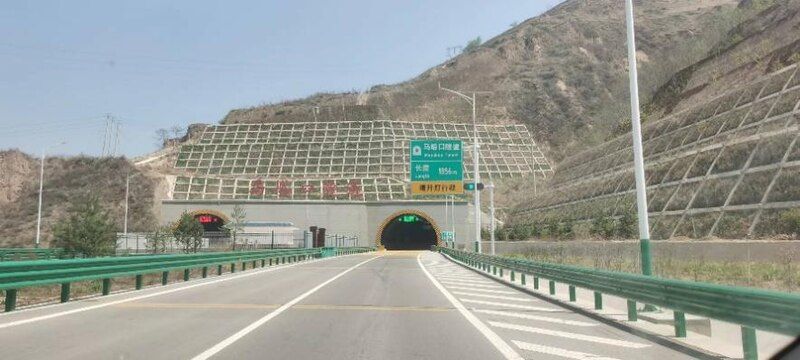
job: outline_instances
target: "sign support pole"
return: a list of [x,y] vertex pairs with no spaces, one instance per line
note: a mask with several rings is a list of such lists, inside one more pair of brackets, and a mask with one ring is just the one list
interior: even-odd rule
[[629,72],[631,107],[631,120],[634,156],[634,169],[636,184],[638,219],[638,224],[640,239],[641,270],[643,274],[648,276],[652,275],[652,261],[650,249],[650,238],[648,218],[648,211],[643,156],[638,82],[638,76],[635,39],[633,4],[632,0],[626,0],[626,17]]

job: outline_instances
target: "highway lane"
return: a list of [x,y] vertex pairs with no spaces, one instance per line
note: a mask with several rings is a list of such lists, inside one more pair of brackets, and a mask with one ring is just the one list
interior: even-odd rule
[[135,292],[0,315],[0,358],[17,359],[206,359],[495,359],[512,358],[561,359],[680,359],[686,356],[537,299],[485,278],[450,262],[439,254],[428,252],[390,252],[320,260],[264,270],[260,269]]

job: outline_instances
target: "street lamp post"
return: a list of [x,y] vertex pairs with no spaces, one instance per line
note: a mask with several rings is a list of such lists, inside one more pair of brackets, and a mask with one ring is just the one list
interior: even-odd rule
[[56,146],[64,145],[67,142],[61,142],[61,143],[45,148],[43,148],[42,152],[40,168],[40,179],[38,199],[37,223],[35,243],[35,248],[40,248],[41,224],[43,193],[44,164],[45,163],[46,151]]
[[479,147],[476,114],[476,95],[479,93],[487,93],[485,92],[472,92],[472,97],[457,91],[445,88],[439,84],[440,89],[457,95],[471,104],[472,108],[473,136],[473,172],[474,194],[475,226],[475,247],[474,251],[477,253],[481,253],[481,224],[480,201],[480,192],[478,189],[478,183],[480,182],[479,161]]
[[640,240],[641,270],[644,275],[652,275],[652,262],[650,250],[650,239],[647,204],[645,176],[644,169],[638,88],[638,75],[636,53],[634,19],[633,4],[632,0],[626,0],[626,21],[630,87],[631,109],[631,118],[634,158],[634,168],[636,187],[638,218],[638,225]]
[[489,195],[490,205],[489,209],[490,223],[490,247],[491,255],[495,255],[495,239],[496,225],[495,214],[494,195],[494,191],[495,187],[492,180],[486,187],[489,191]]

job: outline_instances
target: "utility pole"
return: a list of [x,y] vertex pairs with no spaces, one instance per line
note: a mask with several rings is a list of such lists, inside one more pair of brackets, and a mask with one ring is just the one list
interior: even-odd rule
[[489,93],[485,91],[473,91],[471,97],[460,92],[443,87],[439,84],[440,89],[457,95],[471,104],[472,108],[473,136],[473,181],[475,189],[474,191],[475,229],[475,246],[474,250],[477,254],[482,252],[481,245],[481,223],[480,200],[480,193],[478,189],[478,183],[480,182],[479,161],[479,146],[476,115],[476,95],[479,93]]
[[631,109],[631,118],[634,158],[634,168],[636,187],[638,218],[638,224],[640,239],[641,270],[643,274],[648,276],[652,275],[652,261],[650,249],[650,238],[648,218],[648,211],[643,156],[638,87],[638,75],[636,53],[634,19],[633,0],[626,0],[626,21],[630,87]]
[[495,239],[496,225],[495,216],[494,193],[494,189],[495,187],[492,180],[486,187],[489,191],[490,207],[489,206],[490,224],[490,243],[491,255],[495,255]]
[[124,223],[123,232],[127,240],[128,226],[128,221],[129,199],[129,190],[130,180],[130,176],[129,172],[126,178],[125,200],[124,221]]
[[[37,222],[35,244],[35,248],[40,248],[41,224],[42,211],[43,195],[43,187],[44,167],[46,152],[48,148],[44,148],[42,151],[40,170],[39,188],[38,201]],[[58,144],[50,147],[50,148],[61,145],[65,144],[67,142],[62,142]]]

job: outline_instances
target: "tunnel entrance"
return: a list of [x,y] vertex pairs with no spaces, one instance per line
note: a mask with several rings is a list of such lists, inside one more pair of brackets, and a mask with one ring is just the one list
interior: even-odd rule
[[409,213],[396,216],[389,221],[383,229],[380,237],[382,245],[388,250],[428,250],[433,245],[437,245],[437,238],[436,231],[431,223],[425,218],[416,214]]
[[197,219],[204,228],[204,232],[208,233],[212,233],[223,232],[225,223],[224,219],[214,214],[203,213],[193,215]]

